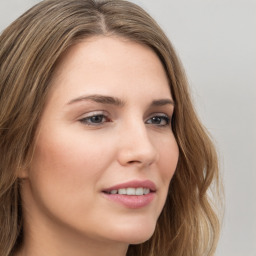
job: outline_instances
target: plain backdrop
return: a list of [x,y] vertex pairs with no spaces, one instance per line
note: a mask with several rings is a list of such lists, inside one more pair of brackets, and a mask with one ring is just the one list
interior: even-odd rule
[[[225,187],[226,201],[226,207],[221,238],[216,256],[256,256],[256,112],[256,0],[132,0],[149,12],[158,22],[167,34],[174,45],[185,67],[192,90],[193,98],[201,119],[212,135],[216,144],[220,157],[220,165]],[[35,0],[0,0],[0,32],[26,10],[39,1]]]

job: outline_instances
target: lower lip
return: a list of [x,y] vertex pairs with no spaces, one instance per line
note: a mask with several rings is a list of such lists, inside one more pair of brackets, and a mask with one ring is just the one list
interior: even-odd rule
[[154,198],[155,197],[155,193],[151,192],[148,194],[139,196],[133,195],[112,194],[103,193],[106,198],[122,205],[123,205],[128,208],[135,209],[141,208],[146,206],[150,204]]

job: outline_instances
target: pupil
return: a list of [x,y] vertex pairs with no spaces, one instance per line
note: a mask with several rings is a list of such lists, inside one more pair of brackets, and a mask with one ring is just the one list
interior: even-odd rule
[[103,122],[102,121],[102,116],[95,116],[93,117],[92,118],[92,122],[97,123]]
[[157,117],[153,117],[153,121],[152,119],[153,123],[157,124],[161,123],[161,118]]

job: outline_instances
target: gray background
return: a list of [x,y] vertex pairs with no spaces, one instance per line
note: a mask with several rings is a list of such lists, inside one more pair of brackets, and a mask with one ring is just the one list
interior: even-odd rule
[[[156,19],[166,32],[173,43],[183,62],[192,88],[193,98],[200,116],[205,125],[211,133],[216,143],[220,157],[221,170],[224,181],[226,197],[226,210],[221,238],[216,256],[256,256],[256,147],[256,36],[255,32],[256,18],[256,0],[132,0],[144,8]],[[36,0],[0,0],[0,32],[12,21],[31,6],[40,1]]]

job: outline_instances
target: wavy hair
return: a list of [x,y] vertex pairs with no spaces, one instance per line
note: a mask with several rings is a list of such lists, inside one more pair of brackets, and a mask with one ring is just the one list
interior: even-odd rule
[[157,222],[156,229],[152,237],[143,244],[135,245],[129,245],[127,256],[189,256],[193,255],[202,256],[214,254],[219,234],[219,228],[220,224],[216,208],[210,199],[208,191],[210,187],[215,188],[212,199],[219,198],[219,177],[217,157],[212,141],[196,115],[191,99],[184,71],[171,43],[156,22],[139,6],[123,0],[45,0],[34,6],[10,25],[0,36],[0,255],[9,256],[22,241],[22,212],[21,199],[19,193],[19,179],[17,178],[19,170],[29,165],[32,155],[37,127],[49,89],[51,79],[60,58],[69,47],[86,38],[98,35],[113,35],[129,39],[152,48],[161,61],[168,77],[171,91],[175,104],[175,110],[172,126],[179,148],[179,159],[176,171],[170,185],[166,202],[162,212]]

